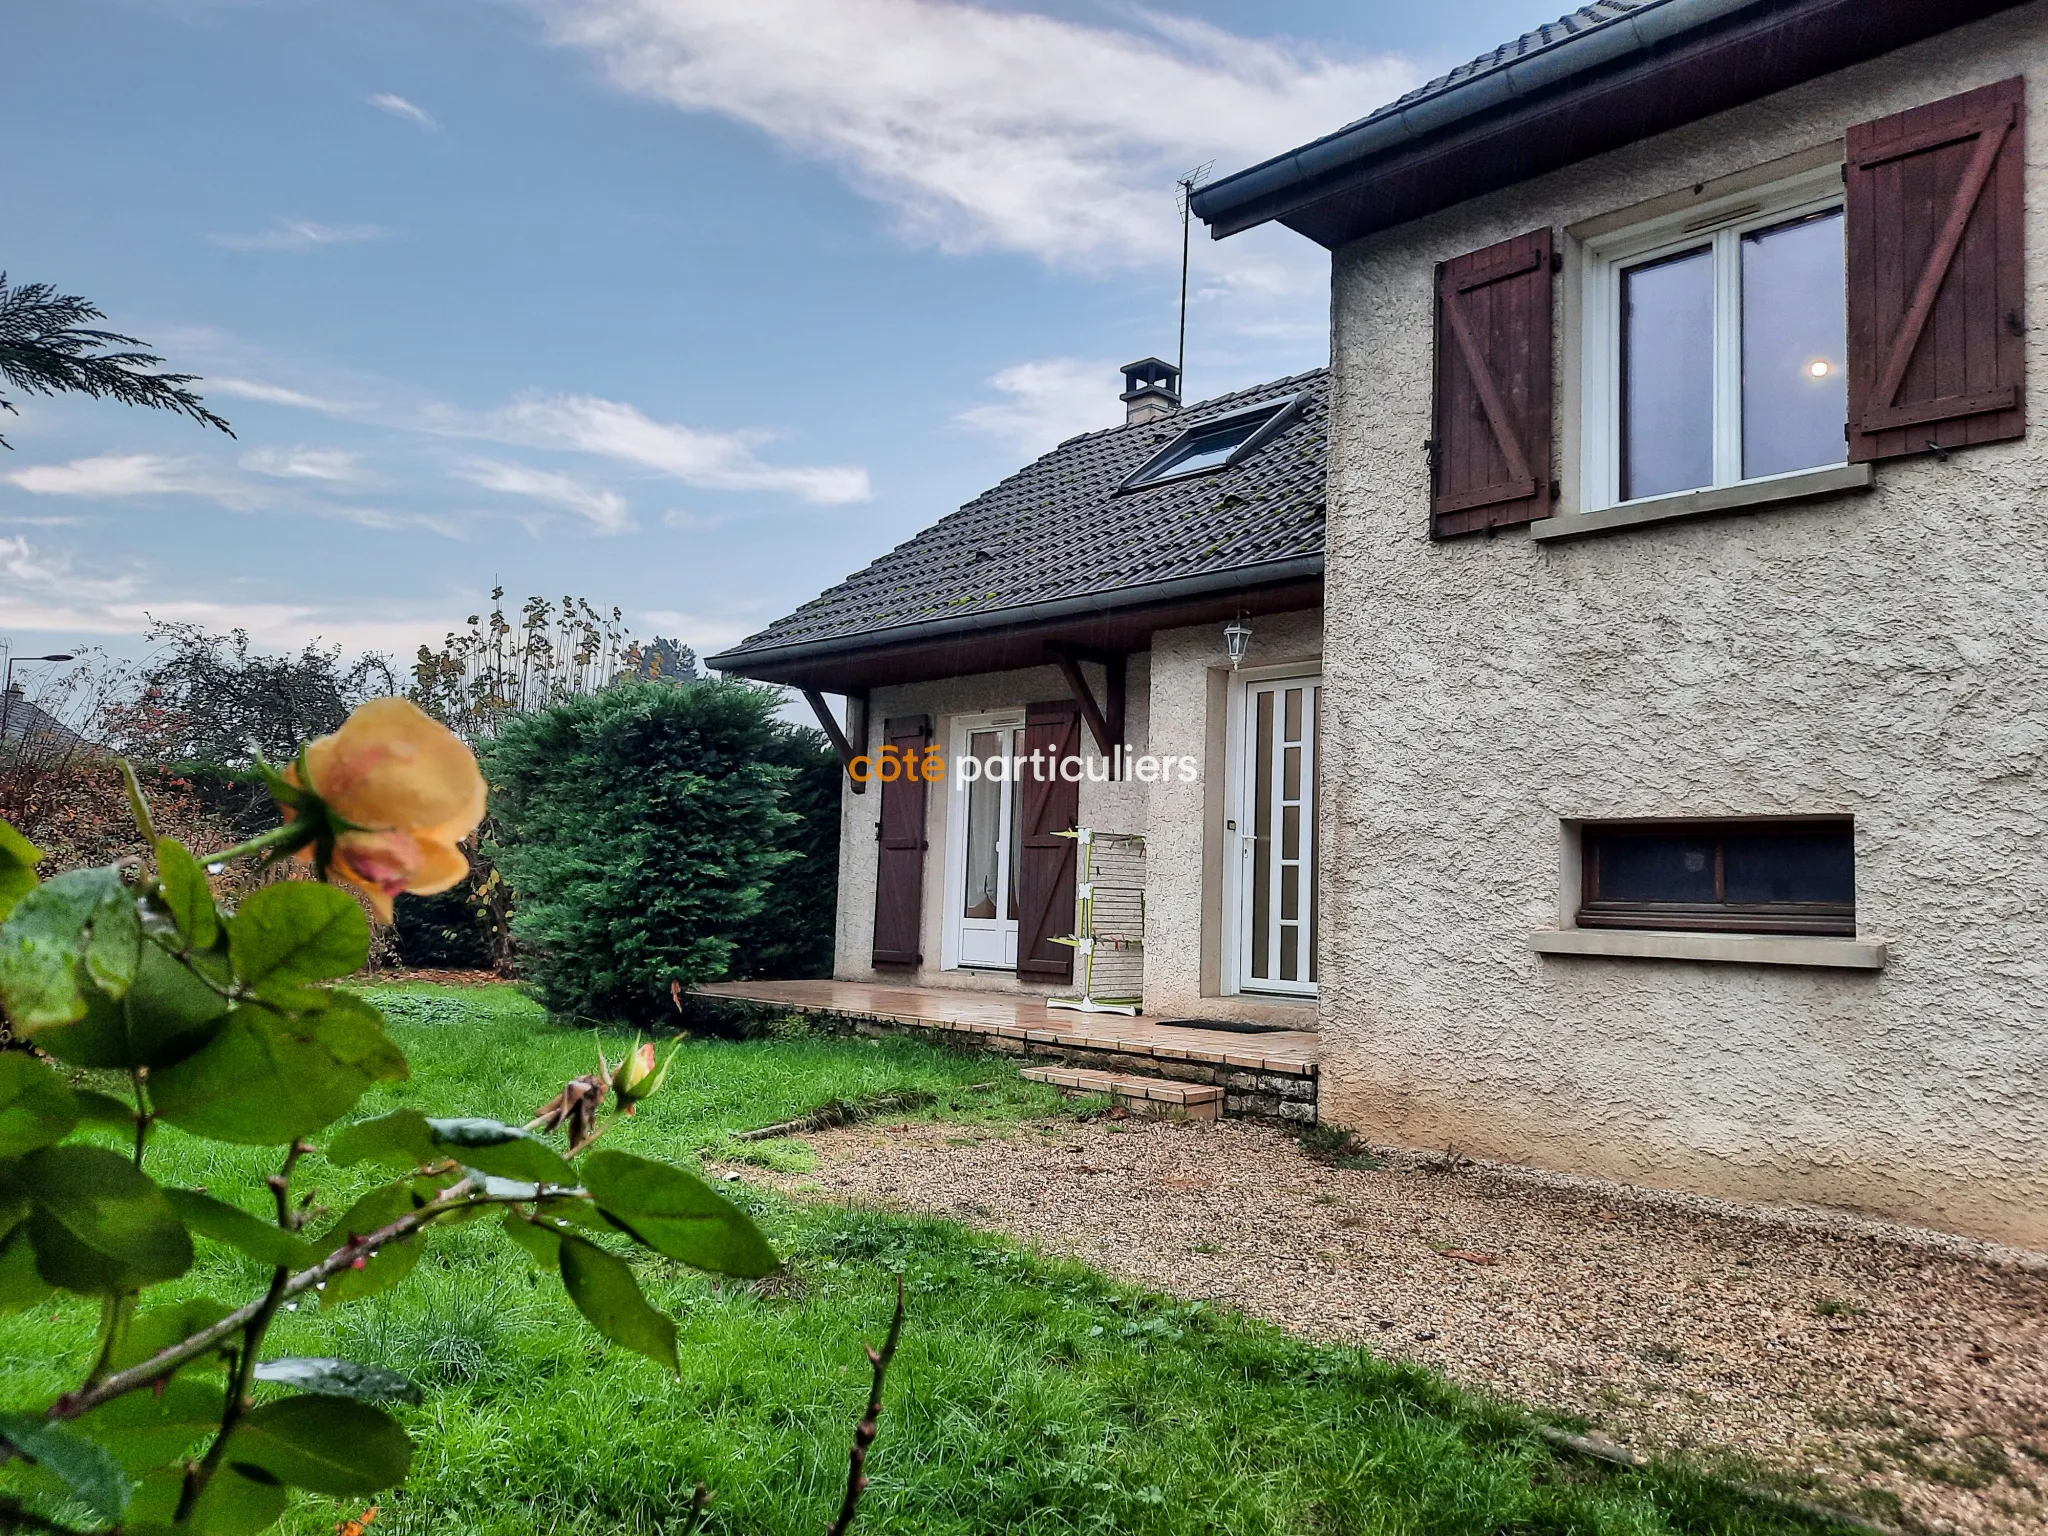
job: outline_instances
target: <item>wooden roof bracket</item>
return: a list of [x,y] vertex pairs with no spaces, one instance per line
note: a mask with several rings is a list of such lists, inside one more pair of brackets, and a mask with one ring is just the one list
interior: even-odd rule
[[[1113,772],[1120,765],[1116,749],[1124,739],[1127,692],[1127,654],[1119,652],[1108,652],[1057,642],[1047,642],[1046,648],[1066,682],[1071,695],[1080,708],[1101,755],[1110,760]],[[1104,701],[1099,705],[1079,664],[1083,660],[1099,663],[1105,670],[1106,687]]]
[[866,783],[852,774],[851,767],[859,752],[852,743],[857,740],[864,751],[868,732],[868,694],[864,691],[846,695],[848,730],[842,730],[819,690],[803,689],[803,694],[839,758],[843,769],[847,772],[853,794],[865,793]]

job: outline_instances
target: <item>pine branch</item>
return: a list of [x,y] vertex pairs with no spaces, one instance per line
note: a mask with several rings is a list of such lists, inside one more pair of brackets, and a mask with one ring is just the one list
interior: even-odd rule
[[[150,372],[165,360],[145,350],[137,338],[89,327],[88,322],[104,319],[103,311],[81,296],[59,294],[50,283],[8,284],[5,272],[0,270],[0,380],[19,392],[47,396],[68,392],[182,414],[234,436],[228,421],[206,407],[189,385],[197,381],[197,375]],[[0,394],[0,411],[18,415],[16,406]],[[0,436],[0,447],[11,446]]]
[[827,1536],[845,1536],[856,1516],[860,1500],[868,1485],[865,1467],[868,1453],[876,1437],[886,1375],[898,1345],[904,1319],[904,1280],[899,1274],[895,1309],[885,1342],[879,1353],[871,1346],[866,1349],[873,1368],[871,1395],[865,1415],[857,1426],[851,1451],[848,1480],[840,1511],[828,1529]]

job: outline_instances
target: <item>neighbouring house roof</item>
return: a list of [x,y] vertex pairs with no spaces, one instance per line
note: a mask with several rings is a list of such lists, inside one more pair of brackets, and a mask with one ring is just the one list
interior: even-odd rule
[[[1299,607],[1304,583],[1319,585],[1322,571],[1328,375],[1320,369],[1189,406],[1168,415],[1072,438],[795,611],[707,662],[722,672],[837,691],[856,685],[980,670],[1044,659],[1025,645],[991,648],[998,634],[1051,634],[1120,649],[1138,648],[1133,636],[1198,613],[1283,592]],[[1284,424],[1233,464],[1213,472],[1120,491],[1125,480],[1187,429],[1268,402],[1296,401]]]
[[0,709],[0,748],[9,757],[30,755],[39,759],[66,755],[87,744],[81,735],[35,702],[25,699],[22,687],[18,684],[6,692],[4,709]]
[[1480,56],[1343,128],[1196,191],[1191,206],[1218,238],[1276,219],[1332,249],[1362,236],[1736,106],[2008,8],[2024,0],[1600,0]]

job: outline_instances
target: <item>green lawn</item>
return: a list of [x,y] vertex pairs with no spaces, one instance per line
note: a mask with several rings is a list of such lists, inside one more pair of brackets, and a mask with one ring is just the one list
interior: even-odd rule
[[[648,1296],[679,1320],[684,1378],[604,1344],[487,1222],[444,1232],[400,1290],[331,1311],[298,1310],[272,1334],[272,1353],[335,1354],[401,1369],[429,1389],[424,1406],[404,1411],[419,1448],[408,1487],[385,1500],[371,1536],[516,1536],[678,1531],[697,1481],[716,1490],[708,1531],[819,1535],[836,1507],[869,1377],[861,1341],[884,1330],[896,1274],[908,1276],[909,1312],[859,1529],[867,1532],[1512,1533],[1792,1532],[1818,1529],[1683,1471],[1613,1474],[1557,1460],[1515,1415],[1361,1351],[1309,1346],[1235,1315],[1153,1297],[949,1223],[780,1201],[732,1186],[788,1260],[788,1275],[760,1288],[714,1283],[660,1260],[637,1264]],[[663,1094],[608,1131],[605,1144],[685,1160],[726,1132],[803,1113],[827,1100],[912,1088],[938,1096],[934,1113],[992,1123],[1063,1112],[1007,1062],[912,1043],[800,1038],[686,1046]],[[509,989],[377,991],[414,1066],[411,1082],[363,1103],[365,1115],[400,1104],[523,1121],[570,1076],[595,1065],[592,1035],[556,1028]],[[83,1373],[98,1309],[76,1303],[0,1319],[0,1406],[38,1406]],[[163,1131],[150,1147],[151,1173],[264,1209],[268,1159]],[[193,1273],[160,1293],[245,1298],[262,1282],[255,1265],[208,1243]],[[308,1158],[302,1176],[335,1211],[380,1175],[346,1172]],[[285,1529],[328,1533],[345,1509],[309,1498]],[[614,1061],[631,1037],[601,1036]]]

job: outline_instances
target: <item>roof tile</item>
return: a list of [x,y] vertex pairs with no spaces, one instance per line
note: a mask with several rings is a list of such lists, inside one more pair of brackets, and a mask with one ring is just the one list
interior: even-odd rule
[[[1169,417],[1076,436],[769,627],[710,660],[717,666],[785,646],[868,635],[964,613],[993,613],[1060,598],[1081,596],[1322,553],[1327,419],[1327,371],[1317,370],[1192,405]],[[1187,428],[1244,407],[1298,395],[1300,407],[1281,431],[1226,470],[1117,494],[1117,488],[1134,470]]]
[[1597,0],[1555,21],[1539,26],[1414,89],[1374,111],[1349,127],[1372,121],[1513,64],[1535,52],[1579,34],[1615,24],[1664,0]]

